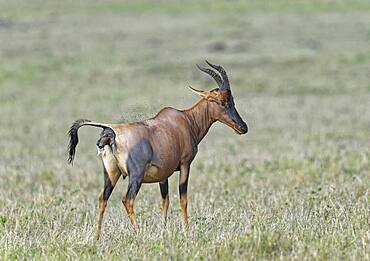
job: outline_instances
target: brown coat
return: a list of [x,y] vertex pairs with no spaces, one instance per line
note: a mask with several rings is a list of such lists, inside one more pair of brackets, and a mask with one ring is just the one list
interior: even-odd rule
[[226,73],[222,67],[207,63],[220,73],[221,77],[215,72],[210,69],[198,67],[204,72],[212,76],[220,87],[209,91],[200,91],[190,87],[192,91],[203,97],[200,101],[187,110],[179,110],[168,107],[161,110],[155,117],[140,122],[125,124],[105,124],[92,122],[88,120],[77,120],[70,129],[69,160],[72,164],[78,140],[77,131],[82,126],[89,126],[102,127],[103,131],[97,145],[103,161],[105,182],[104,188],[99,197],[99,216],[97,234],[97,239],[99,238],[103,215],[109,197],[120,176],[129,177],[128,191],[122,201],[127,211],[128,215],[136,230],[138,229],[136,218],[133,208],[133,203],[142,183],[149,183],[158,182],[161,190],[164,220],[166,221],[167,211],[169,203],[168,194],[168,178],[176,171],[180,171],[179,185],[180,201],[183,214],[183,221],[186,228],[188,223],[187,210],[187,189],[190,166],[198,151],[198,145],[207,133],[210,127],[214,122],[219,121],[234,129],[237,134],[246,134],[249,128],[236,110]]

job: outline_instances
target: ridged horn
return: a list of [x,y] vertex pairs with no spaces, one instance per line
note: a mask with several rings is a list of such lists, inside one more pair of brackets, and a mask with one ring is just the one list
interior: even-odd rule
[[201,67],[197,64],[196,63],[197,68],[203,72],[209,75],[215,80],[218,85],[221,90],[224,84],[219,74],[214,71],[210,69]]
[[211,67],[216,70],[221,74],[223,81],[223,86],[219,88],[221,89],[230,89],[230,84],[228,78],[228,77],[224,68],[220,65],[215,65],[206,60],[206,63]]

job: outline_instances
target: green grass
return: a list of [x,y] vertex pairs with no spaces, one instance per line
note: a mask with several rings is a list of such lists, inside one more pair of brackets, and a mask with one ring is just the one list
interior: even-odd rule
[[[0,1],[0,259],[188,259],[248,260],[252,259],[369,260],[370,120],[370,8],[369,1],[280,1],[193,1],[189,2],[111,1],[44,1],[22,2]],[[215,124],[201,145],[191,170],[189,189],[190,230],[185,234],[181,229],[177,174],[170,179],[170,206],[168,227],[163,228],[159,206],[160,196],[158,185],[143,185],[135,206],[142,232],[135,235],[121,203],[127,184],[127,180],[119,182],[108,204],[101,239],[97,244],[93,241],[97,211],[97,197],[103,185],[103,173],[94,147],[99,130],[82,128],[74,168],[66,165],[67,129],[76,118],[85,118],[102,122],[129,122],[151,117],[164,106],[189,107],[198,100],[187,88],[188,84],[201,89],[214,88],[214,83],[196,69],[195,63],[203,63],[204,59],[223,64],[228,71],[239,112],[250,125],[250,134],[238,137],[226,126]]]

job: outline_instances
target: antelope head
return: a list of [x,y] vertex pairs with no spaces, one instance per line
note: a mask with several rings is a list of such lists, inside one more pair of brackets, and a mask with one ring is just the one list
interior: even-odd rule
[[204,68],[197,65],[198,69],[205,73],[209,75],[217,82],[218,88],[208,91],[204,91],[195,89],[189,86],[191,90],[205,99],[209,102],[209,108],[211,116],[215,121],[219,121],[226,125],[230,127],[239,135],[248,133],[248,125],[243,120],[236,109],[227,74],[223,67],[219,65],[215,65],[207,61],[205,62],[216,71],[208,68]]

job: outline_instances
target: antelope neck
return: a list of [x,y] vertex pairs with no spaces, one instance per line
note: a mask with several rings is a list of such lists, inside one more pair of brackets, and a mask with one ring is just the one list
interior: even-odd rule
[[194,137],[197,143],[199,143],[204,137],[207,133],[210,127],[216,120],[209,109],[209,103],[206,99],[202,99],[197,103],[190,108],[184,111],[187,117],[189,123],[189,127],[193,137]]

